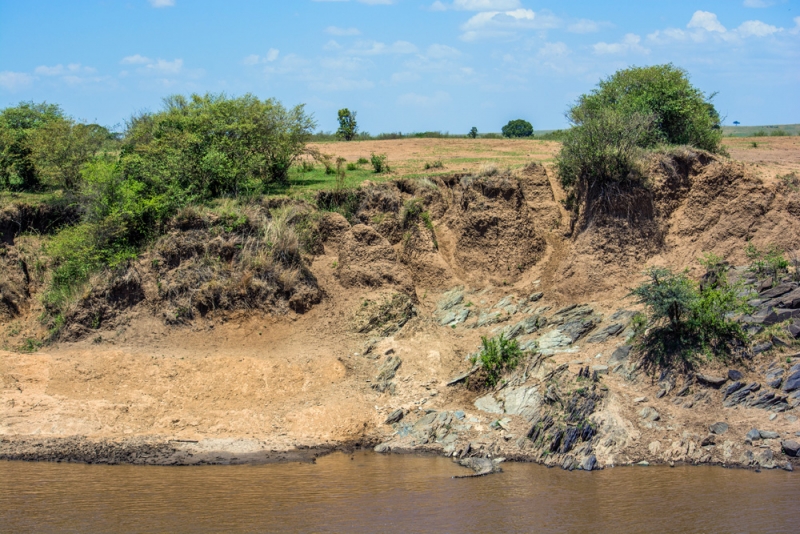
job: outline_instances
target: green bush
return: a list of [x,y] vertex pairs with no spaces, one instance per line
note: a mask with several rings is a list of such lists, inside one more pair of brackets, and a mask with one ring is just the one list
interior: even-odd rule
[[651,136],[654,129],[654,116],[637,113],[626,114],[612,108],[603,108],[585,116],[582,123],[565,132],[562,147],[555,160],[561,183],[568,194],[568,208],[576,212],[583,206],[594,206],[598,200],[607,205],[614,203],[615,199],[629,182],[640,180],[641,172],[640,162],[642,151],[640,147],[644,140]]
[[354,171],[358,170],[358,165],[355,163],[350,162],[352,163],[347,163],[346,168],[347,171]]
[[729,285],[724,270],[719,270],[720,265],[717,261],[713,267],[715,276],[705,276],[709,283],[697,284],[682,273],[675,273],[665,268],[651,268],[646,273],[649,279],[630,292],[646,309],[646,328],[638,334],[639,348],[643,353],[647,365],[655,367],[678,365],[685,367],[691,366],[698,352],[719,357],[728,356],[736,346],[740,346],[748,340],[740,324],[731,318],[735,313],[746,311],[747,307],[738,293],[738,288]]
[[691,84],[685,70],[668,64],[646,67],[637,67],[621,70],[599,83],[598,88],[579,98],[577,103],[569,112],[570,121],[577,126],[595,117],[600,110],[613,109],[624,115],[652,116],[655,127],[648,136],[639,140],[640,146],[648,148],[661,144],[688,145],[713,152],[720,151],[722,134],[719,115],[711,102],[714,95],[707,96]]
[[524,354],[520,348],[516,339],[506,339],[502,333],[497,337],[490,339],[484,336],[481,337],[482,346],[478,355],[472,358],[473,365],[479,361],[484,373],[484,384],[488,387],[492,387],[497,384],[502,373],[507,370],[511,370],[515,368]]
[[426,170],[435,169],[444,169],[444,165],[442,161],[441,160],[437,160],[433,162],[426,162],[424,166],[425,171]]
[[472,139],[476,139],[478,136],[478,131],[476,127],[472,127],[469,132],[468,135],[468,137]]
[[366,158],[360,157],[359,159],[358,157],[357,163],[358,165],[362,165],[370,163]]
[[750,270],[758,275],[763,277],[770,276],[776,277],[787,272],[790,263],[785,256],[784,250],[772,244],[765,249],[760,249],[751,243],[748,244],[745,250],[746,257],[751,261]]
[[390,168],[388,164],[388,156],[385,154],[379,154],[371,153],[371,163],[373,167],[374,172],[377,173],[389,172]]
[[357,137],[358,129],[356,119],[356,111],[351,112],[348,108],[343,108],[338,111],[338,117],[339,127],[336,133],[337,137],[345,141],[350,141]]
[[522,119],[510,120],[501,130],[504,137],[511,138],[519,138],[532,136],[534,131],[531,123]]

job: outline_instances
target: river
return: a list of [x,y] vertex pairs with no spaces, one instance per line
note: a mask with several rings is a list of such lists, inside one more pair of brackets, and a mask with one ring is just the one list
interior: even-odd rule
[[781,471],[757,472],[709,467],[621,467],[593,472],[567,472],[531,464],[503,464],[504,473],[478,478],[452,479],[469,471],[444,458],[359,452],[350,455],[339,453],[320,458],[316,463],[186,467],[114,466],[72,464],[0,462],[0,532],[496,532],[784,532],[800,531],[800,474]]

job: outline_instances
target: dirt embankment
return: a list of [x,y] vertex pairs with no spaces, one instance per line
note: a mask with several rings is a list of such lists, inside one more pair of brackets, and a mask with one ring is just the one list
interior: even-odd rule
[[[791,348],[775,347],[725,367],[713,363],[693,375],[647,375],[623,347],[630,331],[631,303],[624,298],[648,264],[691,269],[702,252],[713,252],[743,265],[745,243],[800,249],[800,194],[787,183],[756,177],[740,164],[690,150],[653,160],[651,186],[630,211],[598,217],[577,234],[566,236],[570,221],[557,200],[564,197],[547,168],[534,163],[516,174],[492,172],[363,185],[353,198],[339,199],[349,218],[298,204],[291,209],[315,213],[301,221],[312,252],[279,257],[262,244],[275,228],[275,205],[258,208],[233,226],[216,215],[183,213],[169,233],[127,271],[97,279],[67,317],[66,339],[37,353],[0,352],[0,457],[144,463],[206,463],[304,458],[340,446],[371,445],[382,451],[426,450],[454,456],[504,456],[583,470],[638,461],[712,463],[784,468],[793,461],[785,446],[800,429],[790,383],[796,371]],[[503,332],[533,353],[493,390],[477,390],[468,375],[481,337]],[[18,330],[35,319],[38,286],[27,283],[25,258],[7,242],[3,256],[1,327]],[[784,400],[758,403],[765,392]],[[744,384],[758,384],[750,396]]]

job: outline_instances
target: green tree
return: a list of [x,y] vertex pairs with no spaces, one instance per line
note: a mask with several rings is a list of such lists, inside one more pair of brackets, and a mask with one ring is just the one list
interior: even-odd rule
[[21,102],[18,106],[3,109],[0,113],[0,189],[6,188],[30,191],[40,187],[40,178],[33,157],[32,138],[36,131],[50,124],[68,122],[63,112],[59,106],[53,104],[28,102]]
[[337,136],[346,141],[352,141],[357,135],[358,129],[356,119],[356,111],[351,112],[348,108],[343,108],[338,111],[338,117],[339,127],[337,131]]
[[74,123],[70,120],[51,121],[35,131],[30,138],[31,156],[40,180],[49,185],[75,191],[79,185],[82,167],[107,147],[110,141],[114,142],[114,136],[105,128],[96,124]]
[[534,131],[531,123],[522,119],[511,120],[507,125],[502,127],[502,136],[510,138],[515,138],[528,137],[532,136]]
[[472,139],[476,139],[478,135],[478,131],[477,128],[473,126],[470,130],[468,134],[468,137]]
[[685,144],[713,152],[719,151],[722,134],[719,114],[711,102],[713,94],[708,96],[690,83],[687,72],[671,64],[646,67],[637,67],[621,70],[601,82],[591,93],[581,96],[569,112],[569,118],[574,125],[580,126],[602,110],[613,109],[625,115],[637,114],[652,115],[655,126],[653,133],[639,142],[642,147],[652,147],[660,143],[680,145]]

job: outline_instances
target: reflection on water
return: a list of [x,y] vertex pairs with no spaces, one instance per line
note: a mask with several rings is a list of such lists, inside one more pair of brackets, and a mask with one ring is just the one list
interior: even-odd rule
[[530,464],[504,464],[504,473],[481,478],[454,479],[450,476],[467,472],[447,459],[415,456],[385,456],[362,452],[351,455],[337,454],[319,459],[317,463],[247,466],[161,467],[0,462],[0,532],[125,532],[308,531],[321,532],[610,532],[800,532],[800,476],[782,471],[758,473],[709,467],[643,468],[617,468],[593,473],[561,471]]

